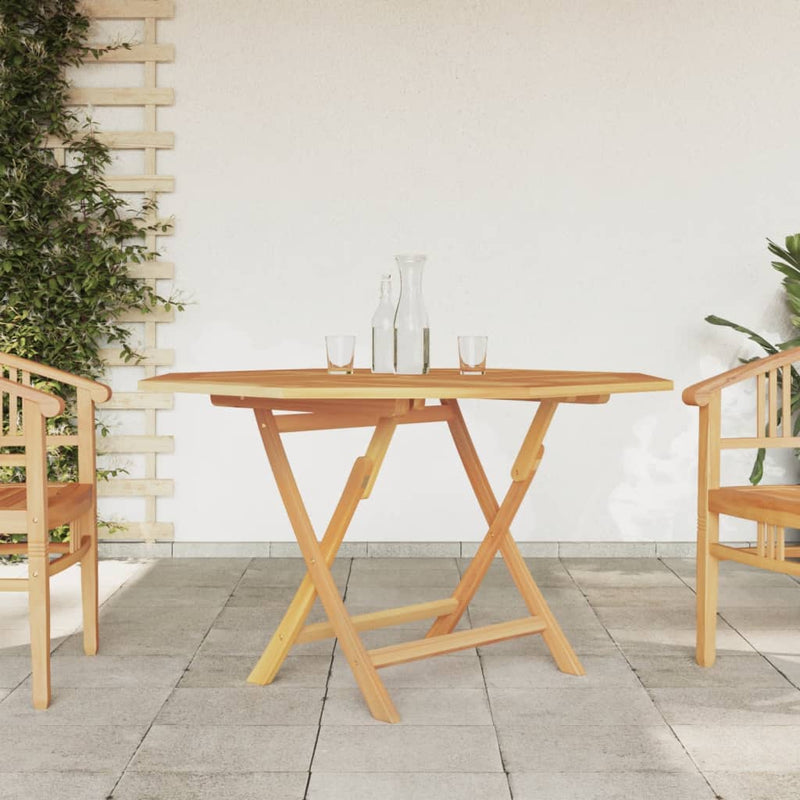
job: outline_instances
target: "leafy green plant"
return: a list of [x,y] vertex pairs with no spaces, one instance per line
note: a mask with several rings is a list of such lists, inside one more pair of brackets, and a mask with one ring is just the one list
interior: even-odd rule
[[[158,307],[182,306],[173,298],[160,296],[151,285],[131,274],[129,266],[156,257],[145,245],[146,232],[167,230],[156,222],[152,203],[134,209],[109,189],[103,176],[111,160],[109,149],[96,135],[93,123],[68,105],[69,84],[65,70],[106,51],[88,47],[89,18],[79,10],[79,0],[0,0],[0,350],[48,364],[69,372],[95,379],[103,375],[102,347],[119,346],[125,360],[135,363],[138,356],[131,342],[131,330],[116,321],[128,311],[150,312]],[[75,453],[66,448],[55,452],[49,466],[51,480],[71,480],[77,473]],[[74,398],[66,394],[67,412],[51,421],[50,432],[67,433],[73,431]],[[55,140],[67,150],[66,164],[59,163],[50,145]],[[17,470],[3,475],[4,479],[20,480]]]
[[[784,288],[786,301],[791,312],[790,321],[794,328],[800,329],[800,233],[786,237],[784,248],[767,239],[769,251],[779,259],[771,262],[771,266],[784,276],[782,283]],[[800,336],[795,336],[783,342],[773,343],[751,329],[715,315],[709,315],[704,319],[711,324],[728,327],[745,335],[771,355],[800,345]],[[791,408],[792,415],[800,406],[800,374],[792,367]],[[750,477],[751,483],[756,484],[762,479],[765,455],[763,448],[758,451]],[[795,437],[800,431],[800,415],[794,419],[792,427]],[[782,373],[778,372],[778,384],[782,387]],[[779,409],[779,424],[782,417],[782,409]],[[746,362],[753,359],[742,359]]]

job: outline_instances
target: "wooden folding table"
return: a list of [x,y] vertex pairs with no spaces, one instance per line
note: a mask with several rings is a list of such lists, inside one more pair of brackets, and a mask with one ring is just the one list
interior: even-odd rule
[[[457,370],[437,369],[420,376],[374,374],[362,369],[350,375],[332,375],[320,369],[190,373],[167,374],[140,381],[141,389],[209,394],[214,405],[252,409],[279,490],[308,571],[283,618],[248,680],[260,684],[271,683],[293,645],[336,636],[374,718],[394,723],[400,719],[377,670],[388,666],[531,634],[541,634],[560,671],[581,676],[585,672],[530,573],[510,532],[510,525],[527,492],[543,454],[543,440],[559,403],[605,403],[611,394],[667,390],[673,388],[669,380],[636,373],[543,371],[496,369],[481,375],[461,375]],[[446,421],[489,529],[452,595],[443,599],[353,616],[348,613],[331,574],[331,567],[359,501],[369,496],[397,424]],[[356,459],[340,499],[321,541],[313,530],[280,437],[282,433],[344,428],[371,427],[375,429],[364,456]],[[500,504],[495,497],[477,455],[457,402],[462,398],[539,401],[511,471],[511,484]],[[530,615],[469,630],[454,630],[499,550]],[[435,620],[424,638],[367,651],[358,632],[425,619]],[[305,624],[317,595],[329,621]]]

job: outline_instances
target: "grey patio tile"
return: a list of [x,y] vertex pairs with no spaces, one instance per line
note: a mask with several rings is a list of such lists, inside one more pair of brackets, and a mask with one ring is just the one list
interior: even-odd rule
[[[542,587],[575,587],[576,584],[563,561],[558,558],[524,558],[525,563],[538,585]],[[501,565],[507,574],[508,569]]]
[[[137,748],[147,730],[147,726],[127,727],[117,725],[93,726],[41,724],[41,718],[50,712],[40,712],[35,719],[21,719],[14,722],[13,733],[15,746],[0,749],[0,773],[11,772],[29,772],[40,773],[44,764],[52,772],[108,773],[120,774]],[[18,745],[24,741],[24,748]]]
[[201,587],[232,588],[239,582],[247,567],[250,559],[164,559],[159,561],[145,574],[132,580],[130,588],[147,589],[168,586],[175,588]]
[[[593,609],[588,605],[562,605],[548,602],[550,609],[561,627],[565,629],[603,629],[601,624]],[[478,627],[530,615],[524,606],[516,609],[493,606],[489,607],[483,606],[476,607],[470,606],[469,614],[472,627]],[[545,601],[549,600],[545,591]]]
[[766,688],[788,688],[788,682],[767,660],[757,653],[746,654],[718,655],[713,667],[702,667],[697,664],[694,655],[670,656],[653,656],[631,655],[630,660],[633,668],[644,686],[648,688],[669,688],[692,687],[696,688],[729,686],[736,687],[748,686]]
[[31,665],[30,654],[27,655],[0,655],[0,688],[10,689],[15,687],[31,673]]
[[[609,628],[608,632],[626,655],[631,658],[641,655],[656,656],[686,656],[695,654],[696,644],[696,633],[694,629],[684,627],[679,629],[665,628],[652,629],[622,628]],[[718,655],[753,653],[753,646],[746,640],[719,619],[716,640]]]
[[325,773],[313,772],[310,780],[308,800],[408,800],[441,800],[452,798],[480,798],[484,800],[511,800],[507,779],[502,773],[363,773]]
[[701,775],[695,774],[646,772],[594,773],[573,771],[561,773],[512,773],[509,777],[514,800],[610,800],[630,800],[634,798],[647,798],[651,800],[677,800],[683,798],[694,800],[714,800],[715,795]]
[[673,587],[680,588],[684,586],[684,582],[661,562],[653,558],[603,558],[583,559],[570,558],[562,560],[570,575],[578,585],[585,589],[591,588],[632,587]]
[[[561,626],[568,641],[579,657],[590,655],[618,655],[619,651],[615,643],[603,626],[598,623],[592,627],[572,627],[562,624]],[[549,655],[549,651],[540,635],[530,635],[479,647],[478,651],[481,656],[485,654],[494,654],[532,656],[540,656]],[[560,614],[554,611],[557,620],[561,623]]]
[[285,688],[274,686],[247,685],[237,688],[179,688],[174,691],[156,718],[156,725],[204,726],[213,725],[233,726],[302,725],[316,725],[320,718],[324,688]]
[[[391,690],[391,697],[401,718],[399,725],[457,725],[470,726],[479,725],[492,726],[492,719],[485,689],[448,689],[439,687],[434,689],[404,688]],[[322,718],[322,725],[385,725],[371,716],[359,689],[329,689]]]
[[[272,558],[268,559],[254,559],[240,581],[237,590],[267,586],[278,587],[290,587],[295,589],[299,586],[307,571],[305,563],[302,559],[290,558]],[[343,589],[350,571],[350,559],[337,559],[331,567],[331,572],[338,586]]]
[[[270,608],[251,606],[226,606],[215,620],[213,626],[215,630],[259,630],[267,634],[276,628],[283,619],[285,608],[275,607]],[[321,608],[314,608],[308,618],[309,623],[325,619],[324,613]]]
[[763,613],[767,616],[772,613],[773,608],[800,608],[800,583],[793,586],[734,585],[728,584],[720,587],[719,596],[719,608],[721,612],[740,607],[749,607],[763,609]]
[[696,595],[688,586],[679,586],[621,587],[606,586],[604,587],[590,587],[586,589],[586,596],[590,604],[595,607],[623,607],[627,608],[648,607],[662,608],[687,607],[694,609],[696,604]]
[[581,772],[608,773],[641,772],[679,772],[694,773],[696,769],[668,727],[663,724],[656,726],[626,726],[544,725],[498,727],[498,737],[505,767],[508,772],[571,772],[578,766]]
[[0,773],[0,800],[74,800],[106,800],[114,786],[118,776],[114,773],[101,773],[97,774],[41,771],[36,773],[24,773],[20,772]]
[[256,800],[303,800],[307,778],[305,773],[255,772],[239,774],[172,773],[168,772],[142,773],[127,772],[122,778],[113,795],[113,800]]
[[197,629],[209,628],[222,609],[222,606],[200,605],[172,607],[166,606],[147,606],[145,612],[141,607],[126,605],[101,608],[99,618],[101,631],[117,625],[144,625],[155,628],[189,627]]
[[134,655],[122,656],[98,655],[89,657],[82,655],[66,655],[60,650],[55,653],[51,663],[51,679],[54,687],[96,688],[171,687],[177,683],[189,662],[189,656],[142,656]]
[[747,685],[735,688],[664,688],[651,690],[651,696],[669,725],[757,726],[800,725],[800,690],[790,686],[783,688],[754,688]]
[[784,675],[787,680],[791,682],[796,686],[800,687],[800,654],[765,653],[765,657],[769,664]]
[[[555,558],[528,558],[525,562],[535,581],[541,588],[548,587],[576,588],[575,583],[559,559]],[[514,589],[514,584],[507,567],[501,559],[495,559],[487,571],[481,586]],[[462,573],[469,565],[469,559],[460,559],[457,564]]]
[[[267,645],[275,627],[264,626],[263,628],[231,629],[213,627],[203,640],[198,652],[198,656],[223,655],[239,655],[252,657],[252,667]],[[334,640],[330,639],[299,645],[292,649],[292,654],[303,655],[325,655],[329,656],[333,653]]]
[[[450,688],[469,689],[482,688],[484,684],[481,663],[473,650],[440,656],[435,658],[391,666],[380,670],[380,676],[387,688]],[[329,686],[333,688],[354,688],[356,684],[349,666],[341,652],[337,651],[333,664]]]
[[46,712],[36,711],[31,704],[31,685],[26,681],[0,705],[0,725],[14,727],[20,723],[34,722],[41,727],[72,725],[81,726],[105,726],[112,725],[132,727],[150,725],[172,689],[166,687],[125,689],[89,688],[74,688],[66,687],[53,691],[51,703]]
[[673,727],[674,732],[702,772],[726,772],[730,773],[751,772],[800,773],[800,749],[796,746],[800,732],[800,726],[734,726],[684,725]]
[[[151,656],[155,655],[170,656],[192,655],[203,640],[207,630],[206,625],[183,628],[179,622],[173,625],[156,627],[150,627],[140,622],[128,622],[104,626],[100,630],[100,652],[104,655],[140,655]],[[67,638],[58,651],[64,655],[81,655],[83,651],[83,634],[77,634]]]
[[220,608],[224,605],[230,596],[230,588],[221,587],[194,587],[165,585],[142,587],[126,584],[103,605],[104,610],[133,607],[140,610],[141,615],[147,614],[150,608],[161,606],[172,610],[176,615],[181,613],[180,609],[188,607],[210,606]]
[[250,584],[244,587],[240,586],[231,594],[226,603],[226,607],[259,607],[278,610],[282,612],[287,609],[296,592],[296,587],[284,586],[255,585]]
[[433,587],[441,589],[439,596],[447,596],[457,584],[459,580],[459,575],[454,564],[452,570],[435,570],[421,569],[417,571],[406,569],[393,570],[385,568],[379,570],[361,571],[351,574],[348,584],[348,588],[415,587]]
[[0,702],[8,696],[12,691],[12,689],[0,689]]
[[[253,657],[238,655],[198,655],[191,663],[178,684],[180,688],[208,688],[239,687],[247,685],[246,681],[256,663]],[[277,687],[325,687],[331,664],[331,656],[298,656],[289,655],[271,685]]]
[[790,630],[800,628],[800,603],[791,606],[765,607],[726,607],[723,612],[720,608],[720,613],[729,625],[740,631],[775,631]]
[[696,629],[696,615],[694,606],[648,606],[626,607],[617,606],[601,607],[595,605],[594,609],[601,622],[609,629],[615,630],[628,628],[637,629],[647,628],[652,629]]
[[306,772],[309,768],[317,732],[317,726],[202,726],[154,725],[149,731],[129,768],[131,772],[219,773],[274,772]]
[[511,689],[490,687],[488,690],[494,721],[498,727],[571,725],[582,726],[589,730],[597,726],[655,726],[662,723],[662,718],[644,688],[571,688]]
[[[0,630],[0,657],[21,658],[26,658],[30,663],[30,637],[27,630],[21,631],[12,631],[13,636],[4,637],[2,628]],[[50,647],[51,655],[67,641],[71,637],[67,636],[51,636]]]
[[459,576],[459,572],[457,563],[458,559],[454,557],[430,557],[426,558],[404,557],[371,557],[364,559],[354,559],[352,565],[351,578],[361,575],[370,573],[381,574],[389,572],[430,573],[448,572],[453,575]]
[[[524,611],[525,603],[514,584],[510,586],[502,586],[482,585],[471,602],[470,607],[491,607],[498,606],[505,607],[514,606]],[[579,588],[574,585],[570,586],[550,586],[541,588],[548,603],[553,606],[573,606],[588,607],[588,601]]]
[[[768,586],[790,588],[797,583],[790,576],[754,568],[731,561],[724,561],[719,564],[721,591],[725,590],[726,586]],[[673,570],[689,585],[694,588],[696,579],[695,559],[663,559],[664,565]]]
[[726,800],[796,800],[800,795],[800,773],[766,773],[762,772],[740,773],[731,774],[711,771],[706,773],[706,777],[718,796],[722,797]]
[[[357,606],[376,610],[420,603],[447,598],[451,594],[450,590],[439,587],[419,586],[366,586],[355,584],[350,584],[347,589],[346,602],[348,607]],[[455,582],[451,588],[455,588]]]
[[447,773],[460,772],[503,772],[494,728],[490,726],[414,726],[410,725],[350,726],[326,725],[321,728],[311,772],[443,772]]
[[752,629],[748,628],[741,631],[753,647],[770,659],[775,656],[785,657],[800,656],[800,629],[796,630],[784,629],[780,630],[764,629]]
[[549,656],[536,656],[532,657],[497,654],[487,647],[481,659],[487,687],[504,688],[564,688],[562,689],[619,687],[628,688],[640,688],[639,682],[626,661],[621,655],[586,656],[580,658],[587,674],[576,679],[576,676],[562,672],[554,667],[553,659]]

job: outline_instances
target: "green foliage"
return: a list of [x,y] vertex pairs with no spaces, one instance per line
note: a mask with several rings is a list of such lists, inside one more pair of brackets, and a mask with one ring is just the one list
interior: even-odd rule
[[[131,208],[108,188],[103,176],[111,160],[108,147],[95,136],[93,124],[67,105],[69,86],[64,71],[104,52],[87,47],[90,20],[79,10],[79,0],[0,0],[0,351],[12,353],[94,379],[103,375],[102,346],[117,345],[125,359],[135,363],[137,355],[130,343],[131,331],[115,321],[131,310],[147,313],[157,307],[182,307],[172,299],[159,296],[151,285],[130,275],[129,266],[156,257],[145,247],[145,232],[165,229],[154,224],[155,209],[146,203],[140,210]],[[69,480],[76,476],[75,454],[65,449],[50,462],[52,480]],[[67,395],[67,413],[51,422],[51,433],[72,431],[73,398]],[[63,141],[68,153],[65,166],[58,163],[47,140]]]
[[[784,249],[768,239],[768,250],[781,260],[771,262],[771,266],[784,276],[782,282],[788,307],[792,313],[790,319],[795,328],[800,329],[800,233],[786,237]],[[764,337],[751,329],[715,315],[709,315],[704,319],[711,324],[732,328],[760,346],[770,355],[789,349],[800,346],[800,336],[795,336],[783,342],[772,343]],[[792,414],[800,408],[800,375],[792,368],[791,406]],[[762,479],[765,454],[765,449],[759,449],[750,478],[751,483],[756,484]],[[793,434],[797,436],[800,431],[800,415],[792,423]],[[782,386],[782,374],[778,374],[779,387]]]

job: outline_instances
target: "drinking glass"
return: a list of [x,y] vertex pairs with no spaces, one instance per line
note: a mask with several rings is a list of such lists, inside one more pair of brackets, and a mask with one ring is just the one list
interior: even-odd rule
[[484,336],[466,335],[468,336],[458,336],[458,346],[460,373],[467,375],[484,374],[486,369],[486,361],[488,337]]
[[353,335],[343,335],[329,335],[325,337],[327,361],[327,372],[333,374],[351,374],[353,371],[355,341],[356,337]]

